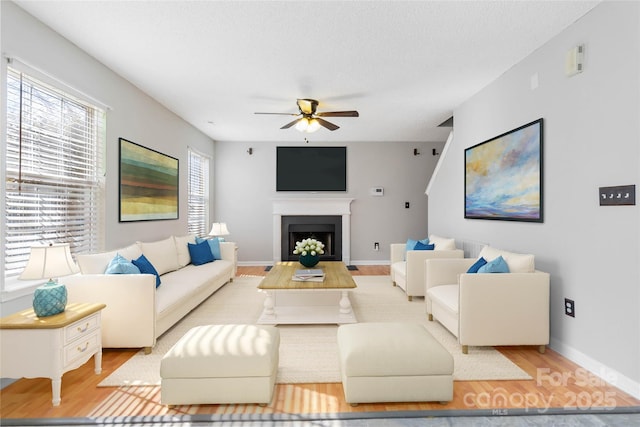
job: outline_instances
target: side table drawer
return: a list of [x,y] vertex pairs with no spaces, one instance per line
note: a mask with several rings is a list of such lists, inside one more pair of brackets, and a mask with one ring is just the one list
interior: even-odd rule
[[84,335],[89,334],[99,326],[99,313],[95,313],[68,326],[64,328],[64,343],[65,345]]
[[99,341],[98,333],[92,333],[64,347],[64,359],[63,364],[65,367],[79,359],[88,357],[96,353],[99,348]]

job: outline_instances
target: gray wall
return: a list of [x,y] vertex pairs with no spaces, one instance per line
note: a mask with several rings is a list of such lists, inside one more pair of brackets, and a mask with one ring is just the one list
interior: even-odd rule
[[[624,389],[640,397],[640,337],[639,212],[637,206],[599,207],[598,186],[639,184],[640,84],[640,4],[633,2],[605,2],[455,110],[454,138],[430,190],[429,227],[445,235],[484,242],[503,249],[536,254],[536,267],[551,273],[551,347],[597,373],[604,373]],[[544,224],[464,219],[463,155],[464,149],[540,117],[544,118]],[[573,77],[564,75],[565,52],[577,44],[585,44],[585,71]],[[576,318],[565,316],[563,303],[565,296],[576,301]],[[531,80],[537,74],[540,86],[532,91]]]
[[[347,158],[348,192],[317,193],[275,192],[276,170],[276,146],[293,144],[216,142],[215,181],[216,204],[215,215],[216,220],[227,223],[231,234],[228,239],[238,243],[240,264],[269,265],[273,263],[273,220],[272,201],[276,198],[311,197],[342,197],[355,199],[351,205],[351,264],[389,263],[389,243],[404,242],[409,237],[425,237],[427,233],[427,199],[424,190],[439,157],[431,155],[434,147],[440,152],[444,142],[405,143],[401,142],[354,142],[345,144],[311,143],[318,146],[333,145],[347,146]],[[369,194],[370,187],[384,187],[384,197],[374,197]],[[374,242],[380,242],[380,251],[373,251]],[[418,148],[420,155],[414,157],[413,148]],[[246,153],[249,147],[253,147],[253,155]],[[410,208],[406,210],[403,204],[410,201]]]
[[[211,140],[125,80],[31,16],[11,2],[1,1],[0,5],[1,11],[1,50],[4,55],[15,57],[37,69],[44,71],[72,87],[93,97],[112,108],[107,114],[106,145],[106,169],[105,184],[106,188],[105,249],[113,249],[127,245],[137,240],[144,241],[156,240],[174,234],[185,234],[187,229],[187,147],[191,146],[213,158],[214,146]],[[180,175],[180,207],[178,220],[125,223],[118,223],[118,178],[119,164],[118,140],[119,136],[179,159]],[[9,313],[30,306],[31,296],[2,302],[2,313]],[[6,76],[3,75],[1,86],[5,87]]]

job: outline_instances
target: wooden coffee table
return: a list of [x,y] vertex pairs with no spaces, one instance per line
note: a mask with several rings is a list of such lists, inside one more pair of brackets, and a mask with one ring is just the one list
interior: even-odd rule
[[357,323],[349,298],[349,291],[357,287],[344,262],[336,261],[321,262],[313,268],[323,270],[325,277],[322,282],[310,281],[296,281],[292,280],[296,270],[305,269],[300,263],[291,261],[277,263],[264,278],[258,287],[266,294],[263,312],[258,320],[258,324],[336,324]]

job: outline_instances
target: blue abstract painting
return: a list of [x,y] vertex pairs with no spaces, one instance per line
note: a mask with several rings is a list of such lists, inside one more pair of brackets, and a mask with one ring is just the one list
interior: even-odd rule
[[542,118],[484,142],[465,149],[465,218],[478,219],[489,219],[542,222],[542,145],[543,133]]

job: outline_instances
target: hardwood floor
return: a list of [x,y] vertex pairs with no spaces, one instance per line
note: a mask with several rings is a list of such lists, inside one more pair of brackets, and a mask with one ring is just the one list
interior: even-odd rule
[[[520,381],[456,381],[454,385],[454,400],[446,404],[434,403],[399,403],[363,404],[353,407],[344,401],[342,385],[338,383],[324,384],[277,384],[272,404],[263,407],[256,405],[193,405],[179,406],[170,409],[160,404],[160,387],[97,387],[98,383],[137,352],[137,349],[125,350],[103,350],[103,373],[94,375],[92,361],[64,375],[62,383],[62,404],[56,408],[51,405],[51,385],[48,379],[21,379],[0,391],[0,417],[7,418],[105,417],[110,416],[146,416],[180,414],[278,414],[383,411],[500,409],[529,409],[531,413],[543,413],[548,408],[580,409],[597,409],[640,405],[640,401],[616,388],[549,349],[542,355],[533,347],[501,347],[497,349],[532,376],[534,380]],[[359,266],[352,275],[389,275],[389,266]],[[238,267],[238,275],[266,275],[264,267]]]

